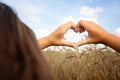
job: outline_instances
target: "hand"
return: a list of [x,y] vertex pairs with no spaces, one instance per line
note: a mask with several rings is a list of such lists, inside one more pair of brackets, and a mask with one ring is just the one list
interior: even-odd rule
[[102,28],[100,26],[93,22],[89,21],[80,20],[76,26],[77,30],[77,32],[81,32],[80,33],[87,31],[88,33],[88,38],[85,40],[81,41],[77,43],[77,47],[85,44],[94,43],[101,43],[99,42],[104,43],[104,41],[107,37],[108,35],[109,37],[109,33]]
[[50,42],[51,45],[56,46],[67,46],[74,47],[75,49],[76,45],[74,43],[67,41],[65,41],[64,36],[65,33],[70,29],[74,30],[76,33],[75,24],[73,22],[69,22],[60,26],[52,33],[48,36],[48,38]]

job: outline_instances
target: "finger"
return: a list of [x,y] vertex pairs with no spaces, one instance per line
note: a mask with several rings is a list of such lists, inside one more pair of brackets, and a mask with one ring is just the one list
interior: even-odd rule
[[85,28],[80,25],[82,24],[78,23],[76,26],[77,31],[81,33],[85,31]]
[[75,29],[75,23],[71,21],[65,24],[65,25],[67,29]]
[[71,29],[75,32],[78,32],[76,28],[76,24],[75,23],[71,21],[72,22],[68,22],[68,25],[67,30],[70,29]]
[[71,21],[62,25],[61,26],[62,31],[65,33],[70,29],[75,30],[73,31],[77,31],[75,29],[75,23],[74,23]]
[[86,28],[88,25],[89,27],[89,23],[90,25],[91,21],[84,20],[80,20],[78,23],[80,26]]
[[82,33],[85,32],[85,28],[81,27],[80,27],[78,32]]
[[78,23],[78,28],[79,26],[84,28],[85,30],[89,32],[90,31],[92,31],[90,30],[96,28],[96,25],[98,29],[98,25],[94,22],[85,20],[80,20]]
[[[91,26],[90,26],[93,22],[85,20],[80,20],[77,24],[77,26],[76,24],[77,28],[83,29],[83,27],[85,31],[86,29],[88,31]],[[81,30],[80,32],[82,32]]]
[[82,45],[91,43],[91,39],[85,39],[87,40],[83,40],[77,43],[76,46],[78,47]]
[[70,29],[74,30],[73,31],[77,33],[78,32],[80,31],[75,27],[74,27]]

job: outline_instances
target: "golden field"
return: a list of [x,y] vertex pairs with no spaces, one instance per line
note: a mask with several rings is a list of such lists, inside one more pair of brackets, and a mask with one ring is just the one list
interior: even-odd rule
[[119,53],[112,50],[106,46],[102,48],[97,48],[95,44],[94,46],[79,50],[77,49],[75,50],[63,47],[62,49],[50,49],[44,50],[44,55],[48,62],[53,73],[55,77],[55,80],[120,80],[120,55]]

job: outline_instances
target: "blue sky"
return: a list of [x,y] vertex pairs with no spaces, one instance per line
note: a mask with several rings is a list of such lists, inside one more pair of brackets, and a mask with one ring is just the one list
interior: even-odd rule
[[[39,38],[47,35],[56,29],[59,25],[69,21],[75,21],[73,22],[77,23],[77,21],[81,19],[90,20],[94,21],[100,25],[108,31],[115,34],[120,35],[120,0],[0,0],[0,1],[5,3],[9,5],[16,11],[18,15],[21,19],[24,22],[30,27],[31,27],[35,34],[36,34],[37,38]],[[78,35],[81,35],[79,34],[75,34],[71,31],[68,31],[66,38],[70,38],[68,39],[71,40],[75,41],[79,40]],[[75,38],[77,40],[74,40]],[[73,38],[74,36],[74,39]]]

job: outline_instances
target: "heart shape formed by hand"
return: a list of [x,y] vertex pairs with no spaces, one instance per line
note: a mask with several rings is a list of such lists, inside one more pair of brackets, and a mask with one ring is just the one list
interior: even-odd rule
[[[52,43],[52,45],[58,46],[62,45],[60,46],[68,46],[76,48],[77,46],[77,41],[76,40],[78,40],[79,38],[79,41],[81,37],[79,36],[81,35],[76,32],[80,32],[80,33],[85,31],[84,28],[80,29],[76,27],[76,26],[73,22],[69,22],[69,23],[64,24],[57,28],[58,29],[54,31],[50,36],[52,36],[52,38],[50,38]],[[67,36],[68,39],[66,41],[64,37],[65,33]],[[72,33],[69,33],[70,28],[72,31],[73,29]],[[71,39],[74,40],[74,41],[71,41]],[[69,35],[66,34],[68,32]],[[75,41],[75,36],[76,38],[76,39]],[[70,41],[68,41],[69,38]],[[72,38],[70,37],[73,36]]]
[[[60,46],[65,46],[78,47],[78,46],[90,43],[97,43],[102,42],[105,37],[109,35],[109,33],[102,28],[100,26],[93,22],[89,21],[82,21],[84,20],[80,21],[77,23],[77,25],[72,22],[69,22],[65,24],[59,26],[58,29],[53,32],[50,36],[52,36],[52,38],[50,38],[51,40],[52,45],[56,45],[58,46],[62,45]],[[75,34],[74,33],[75,31],[75,33],[79,32],[80,33],[86,32],[85,31],[89,32],[88,33],[88,35],[87,39],[80,41],[76,41],[81,39],[81,35],[79,34]],[[68,40],[65,40],[64,37],[65,36],[67,35]],[[71,29],[74,31],[69,33],[68,31],[70,30]],[[65,34],[67,33],[68,32],[68,33],[69,34]],[[105,35],[102,35],[103,34]],[[74,41],[71,41],[72,40]],[[73,43],[74,42],[76,43]]]

